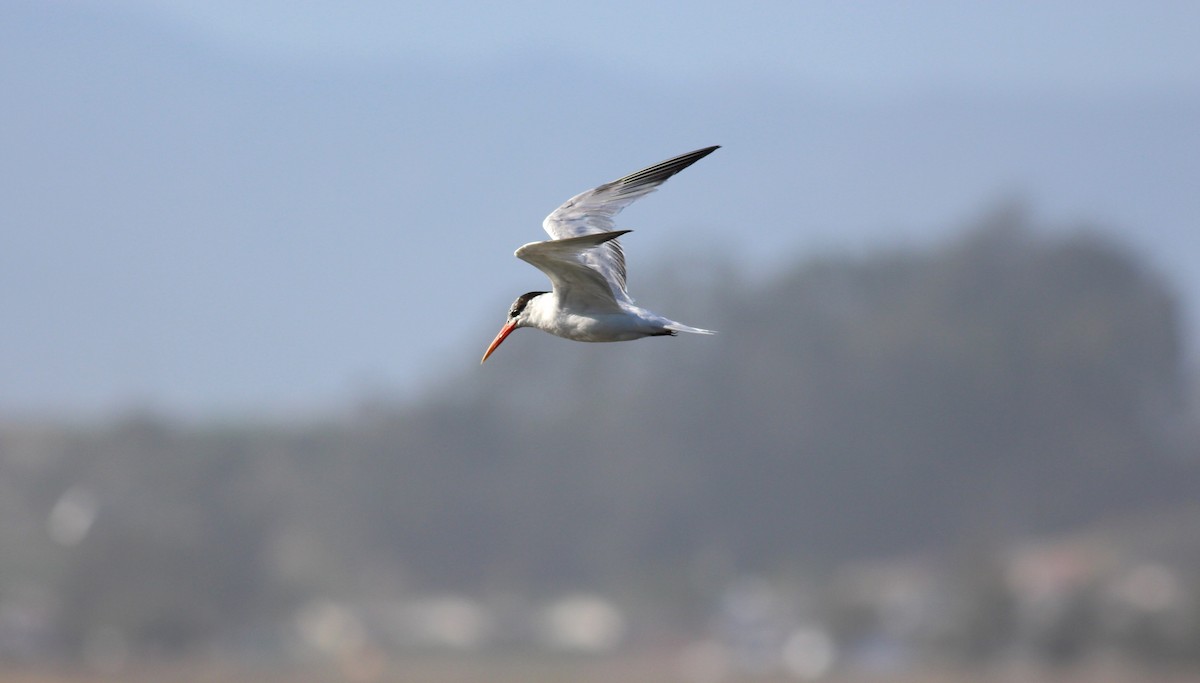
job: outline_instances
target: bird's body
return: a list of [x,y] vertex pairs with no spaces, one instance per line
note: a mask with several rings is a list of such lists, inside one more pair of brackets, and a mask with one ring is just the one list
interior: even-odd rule
[[542,224],[551,240],[524,244],[514,254],[543,271],[551,280],[553,292],[528,292],[518,298],[511,307],[507,321],[483,356],[483,363],[512,331],[520,327],[532,327],[567,339],[590,342],[627,341],[649,336],[666,336],[682,332],[709,334],[713,332],[681,324],[635,305],[627,292],[624,252],[616,239],[630,230],[613,230],[613,217],[633,201],[653,191],[669,178],[717,149],[713,146],[676,157],[576,195],[550,214]]
[[636,306],[625,304],[617,311],[577,312],[561,305],[553,291],[533,299],[527,309],[528,326],[539,329],[554,335],[581,342],[603,342],[628,341],[648,336],[660,336],[673,334],[678,331],[669,326],[680,326],[673,321]]

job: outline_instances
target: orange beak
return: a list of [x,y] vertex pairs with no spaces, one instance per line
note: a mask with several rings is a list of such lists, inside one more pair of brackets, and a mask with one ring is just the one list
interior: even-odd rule
[[505,324],[488,347],[481,361],[481,366],[494,351],[504,340],[507,336],[513,332],[517,327],[515,322],[510,321]]

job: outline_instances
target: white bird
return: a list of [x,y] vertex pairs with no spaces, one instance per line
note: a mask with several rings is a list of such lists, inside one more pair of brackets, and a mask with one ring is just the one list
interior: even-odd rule
[[543,271],[551,280],[552,292],[527,292],[517,298],[510,308],[506,322],[482,356],[481,365],[516,328],[531,327],[571,340],[591,342],[625,341],[650,336],[673,336],[678,332],[711,334],[715,332],[684,325],[634,305],[626,289],[626,270],[623,250],[616,238],[631,231],[614,229],[613,217],[635,200],[652,192],[669,178],[716,150],[719,146],[711,146],[675,157],[577,195],[552,212],[542,223],[551,240],[528,243],[516,250],[515,255]]

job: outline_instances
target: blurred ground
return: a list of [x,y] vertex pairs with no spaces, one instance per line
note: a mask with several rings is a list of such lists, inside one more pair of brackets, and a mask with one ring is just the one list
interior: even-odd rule
[[[148,683],[166,681],[177,683],[242,683],[249,680],[264,683],[467,683],[477,681],[492,683],[556,683],[562,681],[585,683],[616,681],[626,683],[795,683],[801,679],[781,674],[747,675],[716,679],[680,670],[678,658],[660,655],[647,656],[588,659],[504,658],[464,658],[424,657],[389,663],[378,662],[345,671],[320,667],[302,670],[286,669],[233,668],[202,664],[140,667],[111,674],[90,673],[60,669],[13,670],[0,673],[0,683]],[[1200,680],[1200,674],[1170,671],[1146,672],[1099,664],[1057,670],[1036,670],[1005,666],[990,672],[956,670],[952,667],[926,669],[895,675],[878,672],[846,672],[816,679],[828,683],[1188,683]]]

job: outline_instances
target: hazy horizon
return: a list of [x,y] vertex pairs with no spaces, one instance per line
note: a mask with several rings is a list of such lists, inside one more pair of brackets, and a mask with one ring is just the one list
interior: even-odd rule
[[[645,680],[699,683],[782,680],[1183,680],[1200,675],[1200,108],[1200,4],[1091,2],[927,3],[509,3],[178,0],[9,0],[0,10],[0,518],[0,681],[231,680]],[[588,345],[522,329],[481,366],[478,361],[518,293],[547,288],[545,275],[511,254],[543,236],[542,218],[571,195],[709,144],[722,147],[620,214],[631,296],[650,310],[717,333]]]

